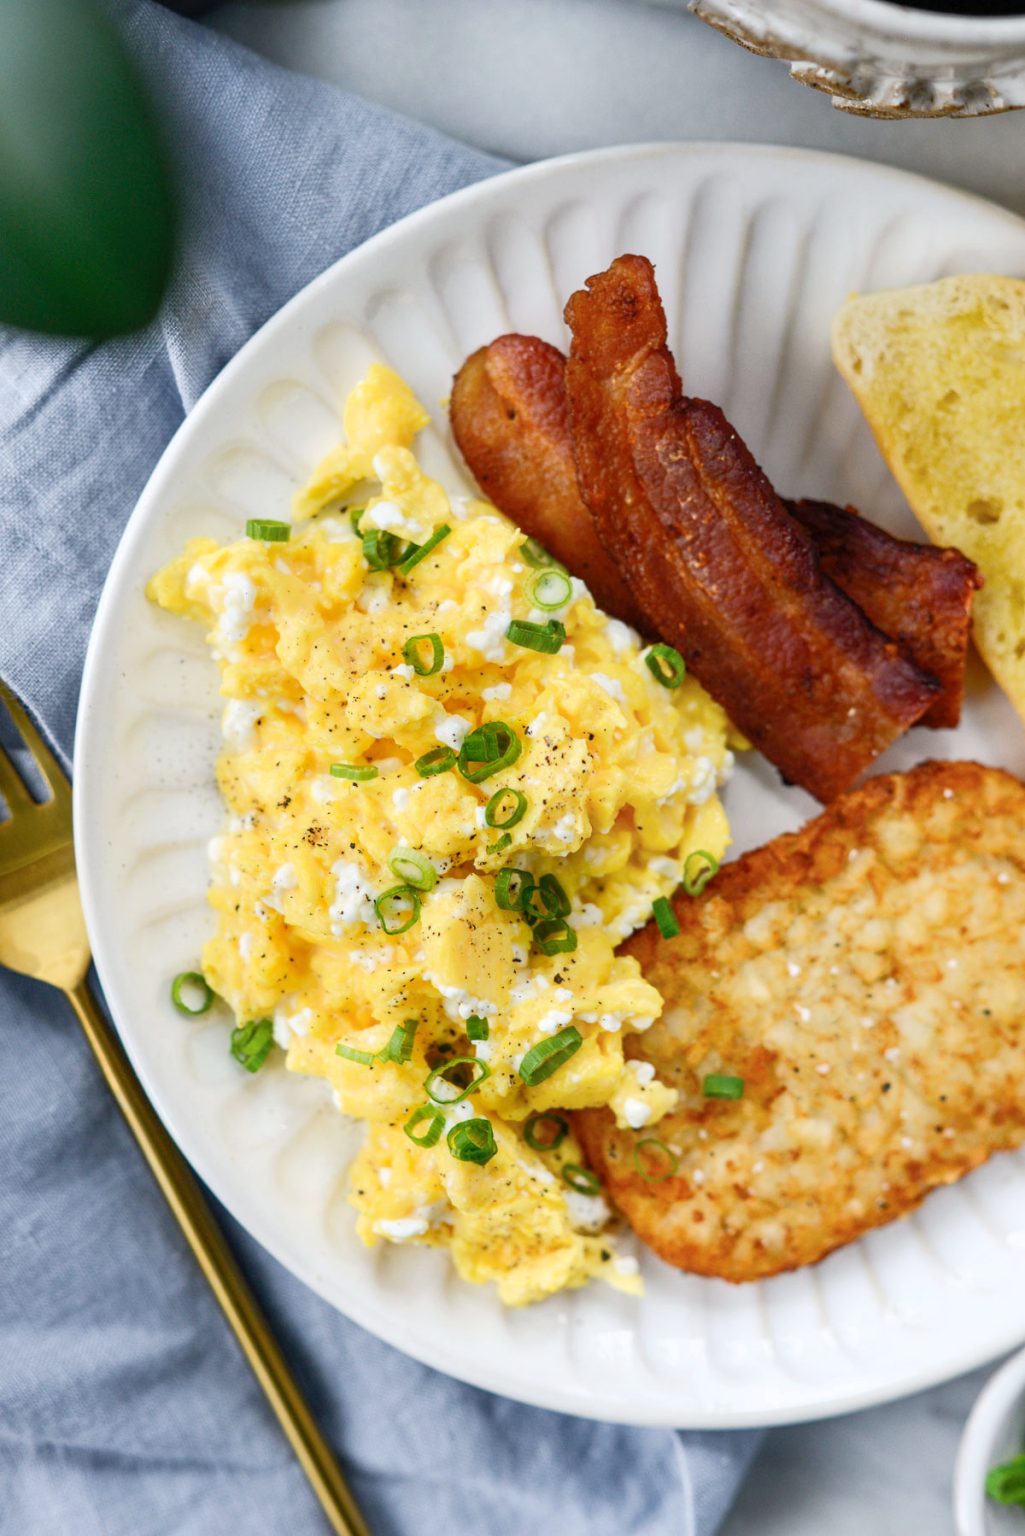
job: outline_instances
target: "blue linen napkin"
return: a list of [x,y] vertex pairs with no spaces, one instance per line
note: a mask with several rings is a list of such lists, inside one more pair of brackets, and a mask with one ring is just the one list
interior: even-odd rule
[[[144,334],[96,348],[0,331],[0,674],[24,697],[68,760],[83,653],[100,587],[124,524],[162,448],[207,384],[265,318],[332,261],[405,213],[502,168],[502,163],[321,84],[276,69],[211,33],[140,0],[122,0],[115,8],[169,115],[188,193],[186,238],[176,280],[160,317]],[[105,1088],[65,1003],[40,985],[0,972],[3,1066],[0,1081],[0,1534],[15,1536],[220,1536],[227,1530],[262,1536],[327,1529],[304,1480]],[[460,1384],[411,1361],[351,1324],[285,1272],[222,1212],[226,1229],[345,1468],[375,1536],[452,1531],[510,1536],[547,1529],[573,1536],[710,1536],[731,1499],[757,1437],[618,1428],[535,1410]]]

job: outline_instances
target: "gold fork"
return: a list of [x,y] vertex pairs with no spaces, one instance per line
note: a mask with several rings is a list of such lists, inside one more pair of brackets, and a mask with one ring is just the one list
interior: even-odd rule
[[38,805],[0,744],[0,791],[10,816],[0,824],[0,964],[63,990],[75,1011],[105,1078],[314,1491],[333,1530],[341,1536],[370,1536],[334,1457],[303,1398],[277,1342],[211,1214],[193,1174],[156,1115],[88,985],[89,950],[74,861],[71,789],[66,776],[19,702],[1,681],[0,696],[51,796]]

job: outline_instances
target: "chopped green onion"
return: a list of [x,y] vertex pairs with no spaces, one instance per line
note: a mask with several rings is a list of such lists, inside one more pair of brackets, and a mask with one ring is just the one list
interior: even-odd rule
[[534,878],[528,871],[516,868],[506,868],[499,872],[495,886],[496,902],[500,909],[510,911],[522,911],[525,903],[534,887]]
[[[542,1112],[531,1115],[524,1124],[523,1130],[524,1138],[532,1149],[545,1152],[552,1151],[558,1148],[569,1132],[569,1121],[561,1115],[551,1112]],[[546,1126],[554,1128],[549,1133],[540,1129]]]
[[407,575],[451,533],[450,525],[442,525],[421,545],[412,545],[404,554],[398,565],[399,572],[403,575]]
[[[648,1183],[662,1183],[675,1174],[679,1166],[679,1159],[661,1139],[656,1137],[646,1137],[636,1142],[633,1151],[633,1161],[638,1174]],[[645,1149],[653,1149],[649,1154]],[[650,1162],[654,1157],[654,1167]]]
[[727,1100],[739,1100],[744,1094],[745,1083],[742,1077],[721,1073],[707,1075],[703,1078],[702,1089],[704,1097]]
[[377,1058],[374,1053],[363,1051],[343,1043],[337,1045],[335,1049],[336,1055],[364,1066],[372,1068]]
[[247,537],[253,540],[268,542],[286,542],[290,539],[291,527],[289,523],[272,519],[263,520],[259,519],[251,519],[246,522],[245,531]]
[[549,956],[560,953],[571,953],[578,948],[578,938],[575,930],[569,925],[563,916],[538,922],[534,927],[533,934],[535,944],[542,954]]
[[652,904],[652,914],[662,936],[668,940],[679,935],[680,931],[680,926],[670,902],[667,897],[659,897]]
[[407,931],[420,919],[421,899],[418,891],[407,883],[390,888],[375,899],[374,906],[382,928],[389,936],[397,936]]
[[489,1040],[490,1029],[487,1019],[478,1015],[471,1015],[467,1021],[466,1032],[468,1039],[472,1042]]
[[457,760],[455,751],[451,748],[446,746],[439,746],[429,750],[414,762],[414,767],[418,775],[425,778],[443,773],[455,766]]
[[655,644],[647,651],[644,658],[647,667],[657,681],[668,689],[676,689],[682,684],[686,671],[686,665],[683,658],[675,648],[665,644]]
[[424,854],[410,848],[396,848],[389,857],[388,862],[390,868],[397,878],[405,884],[421,891],[430,891],[435,885],[438,878],[438,870]]
[[[508,787],[499,790],[489,799],[485,808],[485,821],[488,826],[497,829],[507,829],[519,824],[527,810],[528,802],[527,796],[518,789]],[[507,814],[503,817],[499,816],[502,804],[508,795],[512,797],[513,803]]]
[[720,866],[719,861],[706,851],[696,850],[688,855],[683,868],[683,888],[690,897],[699,895],[719,870]]
[[[172,981],[170,992],[172,1003],[179,1013],[189,1017],[199,1016],[208,1012],[215,999],[215,993],[201,973],[197,972],[181,972]],[[198,989],[201,995],[195,1007],[189,1006],[184,989],[194,992]]]
[[[491,1074],[491,1069],[482,1061],[475,1057],[454,1057],[443,1066],[432,1071],[425,1080],[424,1086],[430,1099],[437,1103],[454,1105],[462,1102],[482,1084]],[[449,1079],[448,1074],[460,1067],[468,1067],[469,1081],[464,1088]]]
[[373,528],[362,535],[362,552],[370,568],[378,571],[387,569],[397,564],[403,553],[398,539],[389,531]]
[[[403,1127],[405,1134],[416,1145],[426,1148],[433,1147],[439,1140],[444,1127],[444,1115],[429,1104],[424,1104],[414,1111]],[[425,1121],[429,1122],[424,1133],[418,1136],[412,1133]]]
[[373,765],[358,765],[343,763],[330,764],[329,772],[333,777],[359,782],[374,780],[379,775],[379,769]]
[[565,571],[551,567],[542,570],[532,577],[528,585],[528,596],[534,607],[544,611],[552,612],[562,608],[569,602],[572,596],[572,586],[571,579]]
[[508,626],[506,636],[510,642],[521,647],[545,654],[554,654],[559,651],[566,638],[565,626],[557,620],[550,620],[543,624],[515,618]]
[[[438,673],[444,664],[445,656],[444,646],[438,634],[433,632],[412,637],[403,644],[403,657],[418,676],[432,676]],[[426,666],[418,648],[423,642],[431,647],[431,660]]]
[[556,877],[551,873],[540,876],[539,888],[542,899],[548,911],[557,917],[565,917],[569,915],[571,908],[570,900],[564,888]]
[[349,514],[353,530],[357,535],[361,535],[360,525],[361,519],[367,509],[364,505],[363,507],[351,508]]
[[563,570],[562,566],[535,538],[529,537],[519,546],[519,552],[526,564],[536,569],[551,568]]
[[503,853],[505,849],[511,845],[512,839],[510,833],[503,833],[495,842],[486,849],[487,853],[493,855]]
[[486,1164],[497,1152],[493,1128],[489,1120],[481,1117],[456,1123],[450,1129],[446,1139],[450,1151],[456,1159],[481,1165]]
[[1007,1462],[995,1467],[988,1472],[985,1482],[985,1490],[988,1497],[1003,1505],[1025,1505],[1025,1455],[1020,1455]]
[[377,1055],[382,1062],[393,1061],[402,1065],[410,1060],[414,1038],[418,1024],[417,1019],[410,1019],[395,1027],[389,1040]]
[[551,1076],[581,1048],[584,1040],[576,1026],[570,1025],[551,1036],[538,1042],[527,1051],[519,1066],[519,1075],[528,1086],[536,1086]]
[[273,1046],[273,1025],[271,1019],[264,1018],[246,1023],[232,1030],[230,1041],[230,1052],[236,1061],[251,1073],[257,1072],[264,1064]]
[[520,903],[520,908],[526,921],[532,926],[542,920],[552,916],[551,911],[538,886],[531,881],[530,887],[524,889]]
[[600,1192],[601,1186],[600,1181],[594,1173],[577,1164],[567,1163],[561,1169],[562,1179],[573,1189],[580,1194],[592,1196]]
[[460,749],[457,760],[460,773],[470,782],[479,783],[510,766],[519,758],[522,750],[521,742],[512,727],[502,721],[490,721],[478,727],[467,735]]

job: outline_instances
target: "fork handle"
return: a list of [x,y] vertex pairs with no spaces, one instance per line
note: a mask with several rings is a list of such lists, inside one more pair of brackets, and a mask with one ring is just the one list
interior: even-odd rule
[[212,1215],[196,1179],[149,1102],[113,1030],[102,1013],[85,979],[67,993],[107,1082],[310,1483],[331,1526],[338,1536],[369,1536],[369,1532],[333,1454],[311,1414],[272,1331]]

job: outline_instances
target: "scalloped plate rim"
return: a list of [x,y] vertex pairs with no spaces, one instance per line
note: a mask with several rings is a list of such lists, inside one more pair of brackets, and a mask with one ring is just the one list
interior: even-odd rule
[[[91,777],[102,770],[102,742],[95,741],[92,728],[97,698],[107,684],[105,669],[121,596],[121,574],[149,533],[148,520],[172,478],[197,426],[211,414],[257,352],[269,344],[351,268],[428,227],[440,215],[502,194],[505,189],[630,161],[686,157],[787,159],[869,174],[960,202],[992,221],[1000,218],[1018,237],[1025,237],[1025,220],[982,197],[917,174],[855,157],[791,146],[735,141],[668,141],[577,152],[500,172],[456,191],[402,218],[332,264],[277,310],[216,375],[166,445],[127,522],[105,582],[90,637],[83,674],[74,755],[75,845],[83,903],[97,970],[122,1042],[154,1107],[185,1156],[218,1198],[219,1172],[215,1161],[198,1148],[187,1124],[175,1123],[160,1078],[152,1074],[134,1047],[132,1027],[123,1028],[121,998],[107,986],[113,937],[100,912],[97,870],[101,860],[100,834],[88,815]],[[389,1305],[376,1306],[362,1299],[348,1308],[330,1293],[328,1280],[264,1217],[255,1198],[224,1201],[236,1220],[275,1258],[331,1306],[384,1341],[426,1365],[474,1385],[542,1408],[606,1421],[652,1427],[743,1428],[807,1422],[894,1400],[941,1382],[995,1358],[1025,1341],[1025,1320],[985,1341],[945,1354],[942,1363],[903,1372],[899,1381],[869,1384],[862,1390],[806,1384],[807,1402],[752,1409],[683,1406],[675,1414],[667,1402],[644,1405],[620,1402],[588,1383],[568,1389],[549,1381],[534,1389],[528,1378],[464,1356],[455,1364],[444,1340],[425,1340],[422,1329],[406,1328]],[[656,1395],[667,1400],[669,1393],[661,1383]]]

